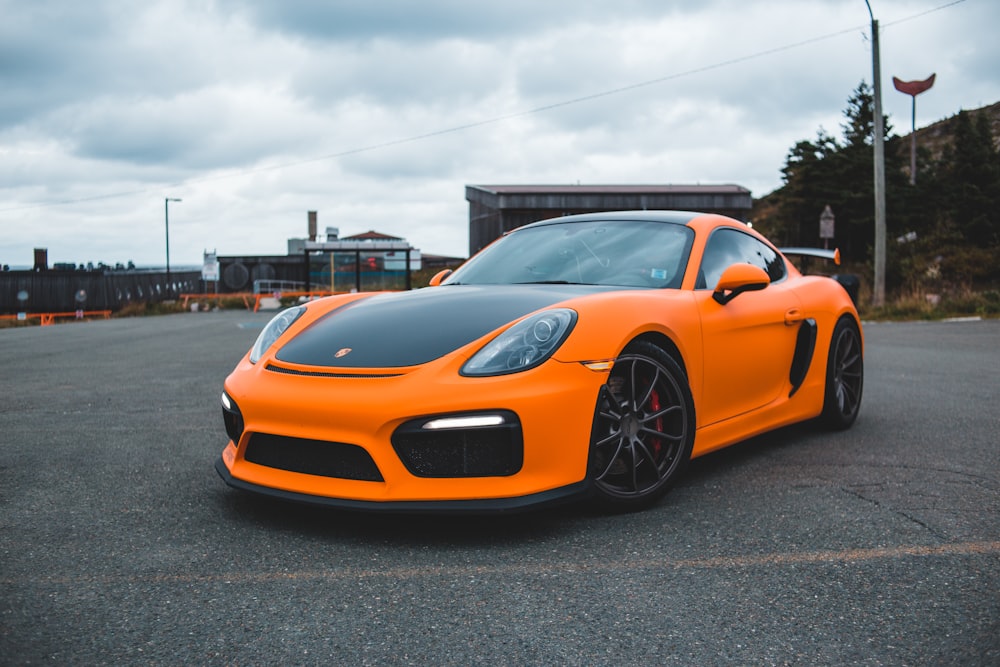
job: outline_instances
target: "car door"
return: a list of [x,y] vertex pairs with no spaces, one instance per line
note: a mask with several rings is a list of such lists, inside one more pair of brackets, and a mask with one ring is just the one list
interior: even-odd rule
[[[772,402],[786,390],[801,315],[798,298],[788,283],[783,259],[774,249],[752,236],[735,229],[723,228],[715,231],[707,243],[696,288],[696,298],[702,321],[704,359],[702,396],[698,409],[699,426],[706,426],[758,409]],[[713,298],[714,287],[725,268],[735,263],[747,263],[763,268],[772,282],[762,290],[744,292],[722,305]]]

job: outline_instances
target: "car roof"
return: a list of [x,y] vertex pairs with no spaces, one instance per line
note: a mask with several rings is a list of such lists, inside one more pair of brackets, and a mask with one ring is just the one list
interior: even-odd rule
[[525,225],[521,229],[531,227],[565,223],[596,221],[649,221],[685,225],[694,219],[706,215],[705,213],[686,211],[662,210],[634,210],[630,211],[614,211],[578,214],[551,218]]

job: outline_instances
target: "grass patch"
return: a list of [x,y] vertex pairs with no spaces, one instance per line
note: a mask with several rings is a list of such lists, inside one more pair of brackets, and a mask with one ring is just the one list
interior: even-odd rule
[[986,318],[1000,316],[1000,291],[990,290],[979,292],[966,289],[932,292],[920,289],[914,289],[887,301],[885,305],[876,308],[870,305],[870,298],[861,300],[862,305],[859,309],[862,318],[873,320],[926,320],[931,321],[951,318],[976,316]]
[[130,302],[117,311],[112,314],[112,317],[122,318],[161,315],[185,312],[183,304],[177,301],[149,302]]

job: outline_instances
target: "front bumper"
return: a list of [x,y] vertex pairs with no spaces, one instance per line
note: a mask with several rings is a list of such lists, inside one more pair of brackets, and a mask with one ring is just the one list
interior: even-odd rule
[[[242,362],[226,381],[225,390],[239,419],[227,415],[227,426],[238,420],[239,426],[215,467],[230,486],[290,500],[360,510],[472,512],[511,511],[559,502],[586,493],[590,435],[598,392],[607,379],[607,372],[595,372],[578,363],[563,363],[552,360],[525,373],[485,378],[460,377],[453,363],[445,360],[397,373],[313,374]],[[399,434],[412,432],[412,424],[441,417],[498,412],[515,416],[521,438],[519,457],[494,470],[481,461],[457,462],[454,474],[430,473],[400,450]],[[273,452],[285,441],[308,450],[326,446],[362,450],[374,472],[342,473],[335,468],[319,472],[309,463],[272,463],[253,452],[261,439],[268,439]],[[475,459],[473,450],[466,446],[461,457]]]

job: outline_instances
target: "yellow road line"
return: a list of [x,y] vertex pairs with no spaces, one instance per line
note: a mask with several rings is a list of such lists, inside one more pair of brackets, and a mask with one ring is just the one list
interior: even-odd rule
[[111,575],[24,578],[0,578],[1,585],[24,583],[76,586],[89,584],[140,583],[194,583],[217,584],[263,583],[281,581],[334,581],[384,578],[402,580],[430,577],[494,576],[593,573],[627,570],[633,574],[638,570],[728,569],[827,563],[852,564],[878,560],[888,560],[912,557],[939,557],[977,555],[1000,555],[1000,540],[929,545],[905,545],[877,548],[777,553],[685,559],[657,558],[635,558],[624,563],[615,561],[514,563],[505,565],[431,565],[404,567],[343,568],[327,570],[299,570],[260,572],[236,572],[211,574]]

